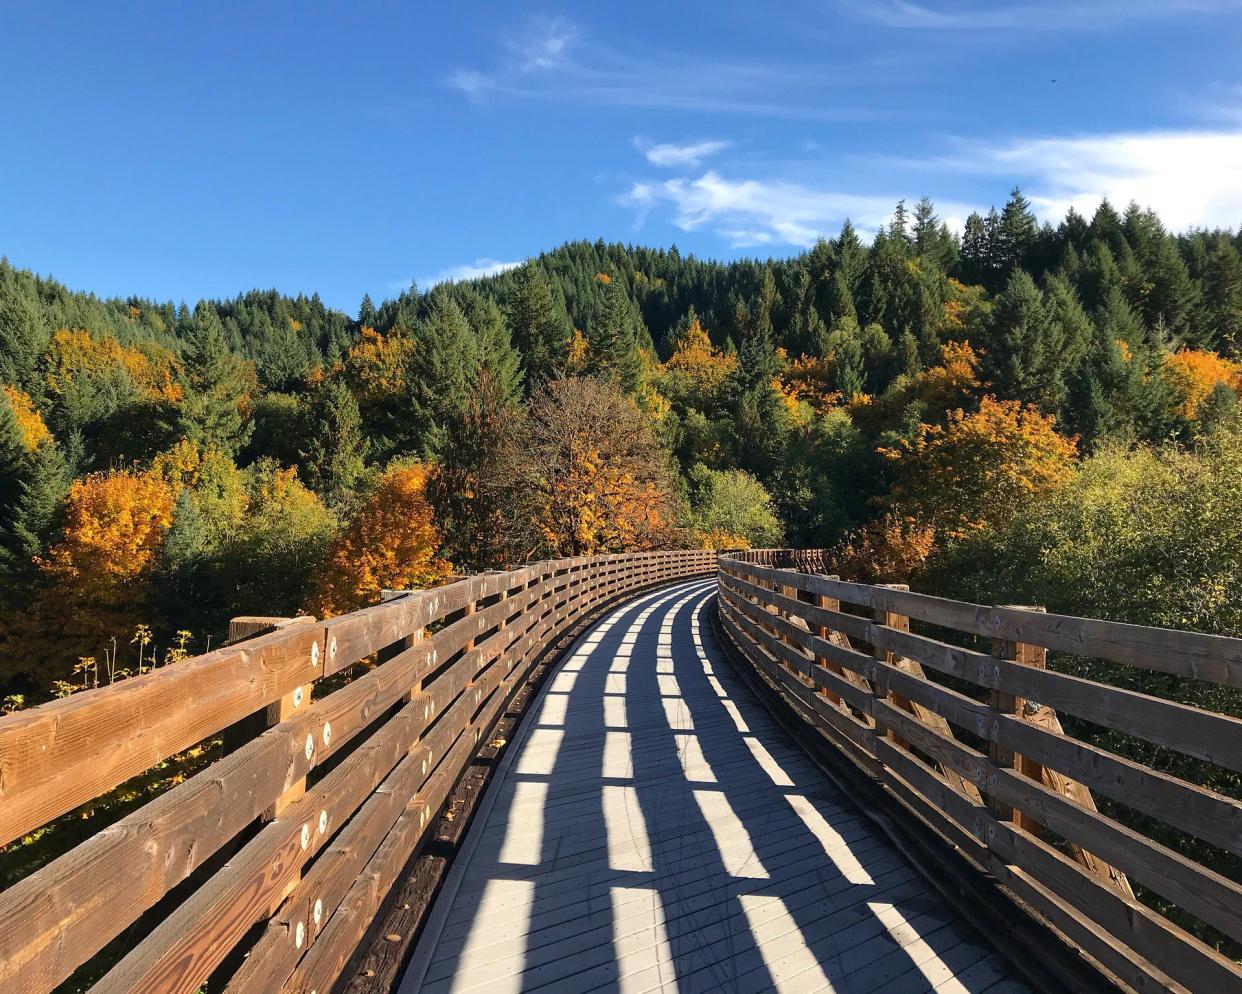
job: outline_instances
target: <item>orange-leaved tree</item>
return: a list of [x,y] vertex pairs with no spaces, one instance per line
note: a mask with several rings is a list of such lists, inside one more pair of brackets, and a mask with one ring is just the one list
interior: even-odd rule
[[1192,419],[1198,415],[1201,405],[1217,387],[1222,384],[1235,392],[1242,392],[1242,365],[1210,351],[1185,349],[1165,356],[1162,365],[1162,376],[1172,385],[1178,396],[1180,410],[1184,417]]
[[570,556],[657,548],[668,543],[676,509],[668,454],[661,444],[649,419],[626,394],[607,381],[590,378],[571,378],[549,383],[531,399],[527,417],[507,449],[501,468],[505,485],[505,515],[515,559]]
[[68,492],[60,535],[37,563],[50,584],[47,597],[39,607],[47,622],[58,627],[58,651],[52,664],[62,662],[71,646],[82,656],[99,653],[105,640],[128,632],[135,618],[143,618],[150,599],[149,577],[159,555],[164,536],[173,519],[175,490],[156,473],[123,470],[92,474],[73,483]]
[[927,405],[929,410],[938,411],[962,406],[965,399],[979,390],[981,383],[979,374],[980,358],[968,341],[949,341],[942,345],[940,351],[940,363],[917,374],[913,383],[913,391],[916,397]]
[[935,548],[935,528],[910,517],[890,512],[848,534],[830,555],[829,571],[836,573],[847,581],[867,583],[914,583],[919,579],[925,564]]
[[395,465],[381,476],[375,489],[332,543],[310,611],[324,618],[378,602],[382,589],[426,589],[442,582],[452,574],[452,565],[439,556],[441,539],[426,492],[428,470],[420,464]]
[[962,537],[990,524],[1002,522],[1040,496],[1069,481],[1077,454],[1076,441],[1056,433],[1053,417],[1042,414],[1036,407],[986,396],[976,412],[952,411],[944,425],[921,425],[915,437],[878,450],[890,463],[894,479],[886,502],[893,511],[931,525],[950,538]]
[[3,391],[13,412],[22,446],[32,454],[40,444],[51,439],[50,433],[42,417],[27,393],[13,386],[5,385]]

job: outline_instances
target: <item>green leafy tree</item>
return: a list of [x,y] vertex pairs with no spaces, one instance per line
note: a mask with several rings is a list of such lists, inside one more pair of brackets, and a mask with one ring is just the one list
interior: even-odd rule
[[691,468],[687,481],[687,496],[689,507],[687,522],[690,526],[705,532],[721,532],[745,538],[750,545],[756,547],[775,547],[782,541],[782,526],[773,508],[771,496],[759,481],[741,470],[715,470],[698,463]]
[[445,294],[433,298],[429,317],[417,327],[406,374],[407,412],[402,448],[430,457],[441,453],[448,425],[466,409],[478,356],[476,337],[459,305]]

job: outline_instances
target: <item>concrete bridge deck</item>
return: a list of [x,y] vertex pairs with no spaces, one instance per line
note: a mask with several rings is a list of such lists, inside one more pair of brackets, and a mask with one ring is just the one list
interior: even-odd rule
[[1025,994],[1007,961],[952,911],[874,825],[783,732],[736,675],[715,642],[705,616],[715,581],[695,581],[660,590],[618,607],[590,629],[551,680],[509,749],[435,907],[401,987],[402,994],[478,991],[493,994],[516,991],[849,992]]

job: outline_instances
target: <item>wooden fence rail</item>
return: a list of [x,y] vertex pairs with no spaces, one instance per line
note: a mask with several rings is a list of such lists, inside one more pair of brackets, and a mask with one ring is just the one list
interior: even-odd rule
[[[227,751],[215,762],[0,893],[0,991],[10,994],[48,993],[80,970],[107,967],[93,992],[194,992],[212,978],[212,990],[327,992],[350,962],[388,891],[426,836],[435,818],[485,736],[546,648],[605,603],[650,587],[714,571],[714,553],[681,551],[566,559],[471,577],[326,621],[307,619],[141,676],[0,719],[0,846],[20,838],[197,744],[223,738]],[[321,687],[320,682],[364,661],[379,663]]]
[[813,550],[761,550],[719,557],[719,612],[723,630],[739,650],[819,732],[919,817],[1123,984],[1136,991],[1222,992],[1242,990],[1242,967],[1133,895],[1132,882],[1236,943],[1242,943],[1242,885],[1097,809],[1092,791],[1233,855],[1242,855],[1242,803],[1065,733],[1058,711],[1231,771],[1242,771],[1242,720],[1046,668],[1047,649],[1242,688],[1242,640],[1060,616],[1026,608],[981,606],[913,593],[903,587],[854,584],[823,574],[823,559]]

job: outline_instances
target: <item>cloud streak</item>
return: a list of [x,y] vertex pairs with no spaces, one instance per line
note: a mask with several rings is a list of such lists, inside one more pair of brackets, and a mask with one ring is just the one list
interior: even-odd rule
[[[517,267],[523,264],[523,260],[503,261],[485,257],[476,259],[473,263],[467,263],[442,269],[433,274],[417,278],[417,284],[424,289],[428,289],[440,283],[465,281],[495,275]],[[409,286],[408,282],[402,286]]]
[[939,214],[957,231],[971,210],[985,210],[990,204],[936,196],[937,189],[961,188],[963,180],[976,187],[980,177],[994,176],[997,198],[1017,182],[1041,218],[1057,224],[1071,207],[1089,217],[1105,198],[1121,209],[1132,201],[1155,210],[1172,231],[1237,224],[1242,216],[1242,127],[1219,130],[1175,130],[1044,137],[1017,136],[1000,142],[957,142],[951,154],[921,159],[902,159],[880,156],[853,164],[854,182],[820,179],[825,163],[789,162],[768,165],[769,176],[743,175],[727,167],[665,179],[646,178],[634,181],[619,199],[635,211],[638,226],[654,215],[687,232],[708,232],[735,248],[812,245],[818,237],[833,235],[847,216],[863,233],[872,233],[887,221],[898,198],[911,201],[926,193],[934,197]]
[[1238,0],[1062,0],[1040,4],[987,2],[922,4],[897,0],[841,0],[840,6],[855,16],[890,28],[957,31],[1006,30],[1054,31],[1075,30],[1100,31],[1116,28],[1127,23],[1196,15],[1224,14],[1242,9]]
[[940,175],[1004,177],[1004,185],[1018,182],[1041,217],[1056,223],[1070,207],[1089,215],[1105,197],[1121,208],[1132,201],[1155,210],[1172,230],[1237,224],[1242,215],[1242,188],[1236,178],[1242,174],[1242,127],[1217,130],[1170,130],[1106,133],[1069,136],[1016,137],[1000,142],[959,141],[951,154],[919,160],[888,160],[888,168],[902,168]]
[[[908,193],[857,194],[785,180],[755,179],[731,179],[712,169],[695,178],[676,178],[658,182],[635,182],[621,200],[644,217],[658,209],[670,210],[672,224],[687,232],[707,230],[726,240],[732,248],[780,246],[810,247],[818,238],[835,236],[845,218],[850,218],[863,233],[872,233],[888,220],[897,201]],[[947,201],[938,204],[940,211],[963,215],[970,207]]]
[[730,147],[730,142],[718,140],[707,140],[682,144],[666,143],[653,145],[643,148],[647,161],[654,165],[662,167],[697,167],[703,159],[716,154]]
[[862,120],[884,116],[875,110],[861,107],[858,101],[832,100],[833,89],[854,84],[862,77],[853,67],[839,65],[829,71],[821,62],[803,64],[709,59],[693,52],[664,50],[629,45],[618,49],[592,39],[564,19],[532,22],[526,30],[502,43],[499,56],[491,67],[459,67],[447,77],[446,84],[476,102],[500,98],[580,103],[600,106],[743,114],[776,118],[816,120]]

